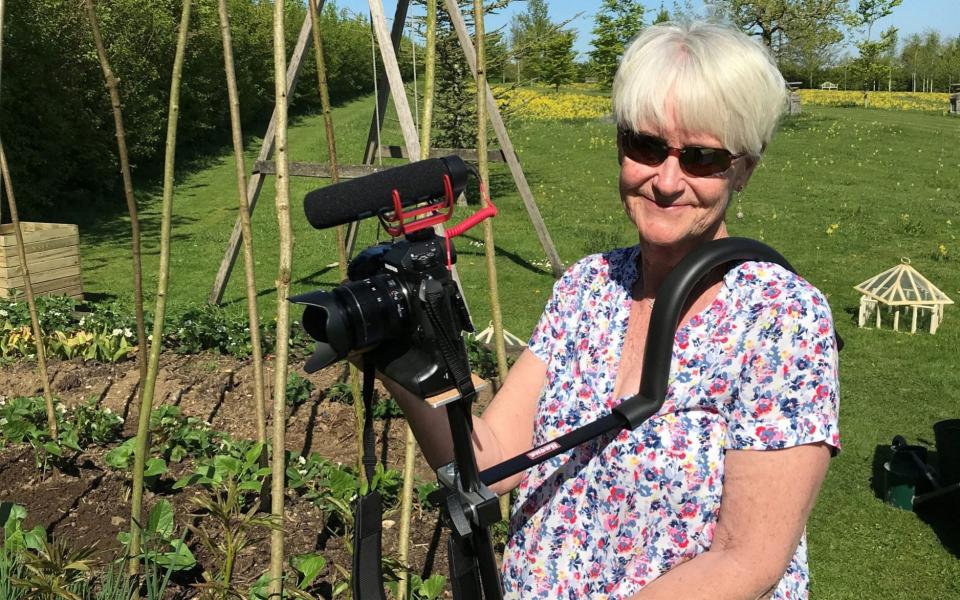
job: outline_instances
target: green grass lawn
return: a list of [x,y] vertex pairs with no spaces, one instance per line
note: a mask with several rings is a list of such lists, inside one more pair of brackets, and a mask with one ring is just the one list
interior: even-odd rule
[[[828,294],[838,329],[847,344],[841,356],[843,450],[834,461],[808,529],[815,599],[880,598],[927,599],[960,597],[960,518],[937,523],[885,505],[871,488],[878,446],[887,445],[895,434],[933,442],[932,423],[960,413],[960,307],[947,307],[944,324],[935,336],[856,328],[858,295],[853,286],[909,257],[916,268],[957,302],[960,294],[960,119],[917,113],[818,108],[785,122],[743,197],[744,220],[730,219],[731,234],[759,238],[781,251],[805,277]],[[511,134],[546,223],[564,261],[569,263],[588,253],[635,242],[635,235],[620,209],[616,183],[617,169],[612,122],[512,122]],[[232,156],[227,154],[179,177],[176,193],[170,300],[173,312],[206,299],[237,213]],[[493,167],[492,197],[502,211],[495,221],[498,272],[505,327],[522,338],[529,335],[554,281],[505,165]],[[121,216],[87,215],[80,223],[85,290],[96,297],[131,298],[128,225]],[[291,186],[295,232],[294,293],[337,283],[333,234],[310,229],[302,216],[301,199],[318,181],[294,180]],[[278,255],[272,180],[268,180],[254,218],[258,286],[263,313],[270,316],[275,307],[273,284]],[[458,242],[461,275],[477,328],[488,325],[489,302],[480,229]],[[340,161],[359,163],[373,102],[366,98],[335,110]],[[321,118],[301,118],[290,132],[291,160],[317,161],[325,156]],[[145,273],[157,271],[158,201],[144,192],[140,194],[145,230]],[[224,302],[243,310],[242,265],[238,263]],[[384,142],[399,143],[395,122],[388,119]],[[362,226],[364,246],[376,238],[373,221]],[[155,275],[144,278],[149,291],[155,290]],[[252,144],[248,161],[258,152]]]

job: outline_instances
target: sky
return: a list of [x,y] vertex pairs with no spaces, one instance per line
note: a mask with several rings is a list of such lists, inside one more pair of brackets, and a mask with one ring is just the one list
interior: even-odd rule
[[[930,29],[938,31],[945,37],[954,37],[960,35],[960,0],[903,0],[902,5],[895,9],[892,15],[880,21],[874,30],[881,31],[892,25],[898,28],[901,39],[912,33],[921,33]],[[595,13],[601,4],[601,0],[553,0],[548,2],[551,19],[556,22],[569,21],[569,27],[578,31],[574,49],[581,53],[580,58],[586,58],[586,53],[589,49]],[[514,13],[525,11],[525,3],[517,0],[502,14],[488,17],[485,24],[488,31],[501,27],[506,27]],[[369,11],[367,0],[331,0],[340,7],[365,14]],[[648,24],[658,11],[661,4],[659,0],[646,0],[646,20]],[[394,13],[397,0],[383,0],[384,10],[389,21]],[[670,11],[675,0],[666,0],[662,4]],[[693,0],[694,8],[702,7],[702,0]],[[410,10],[420,10],[414,6]]]

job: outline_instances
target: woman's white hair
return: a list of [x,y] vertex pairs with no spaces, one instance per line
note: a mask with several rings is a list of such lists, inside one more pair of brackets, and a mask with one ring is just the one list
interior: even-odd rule
[[714,135],[731,152],[759,156],[770,140],[786,104],[788,91],[784,80],[769,52],[753,39],[729,26],[706,22],[666,23],[647,28],[632,41],[625,53],[616,74],[613,86],[613,113],[620,127],[634,129],[642,124],[663,129],[669,104],[678,126],[687,131]]

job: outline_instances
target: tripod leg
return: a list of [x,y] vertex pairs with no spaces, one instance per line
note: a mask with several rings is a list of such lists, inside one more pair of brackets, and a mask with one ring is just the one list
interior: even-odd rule
[[495,551],[489,531],[485,528],[479,528],[475,527],[472,535],[475,555],[483,591],[484,600],[500,600],[503,594],[498,566],[495,555]]
[[448,541],[448,557],[450,581],[454,599],[459,600],[483,600],[483,594],[480,584],[480,572],[475,559],[469,546],[469,542],[451,532]]

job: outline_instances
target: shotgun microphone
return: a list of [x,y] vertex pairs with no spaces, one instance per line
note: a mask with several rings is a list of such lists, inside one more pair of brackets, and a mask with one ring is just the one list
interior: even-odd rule
[[403,207],[443,197],[445,193],[444,174],[450,177],[454,198],[462,192],[466,185],[469,168],[459,156],[452,155],[446,157],[422,160],[328,186],[307,193],[304,200],[304,209],[308,221],[313,228],[322,229],[359,220],[394,210],[393,194],[396,189]]

